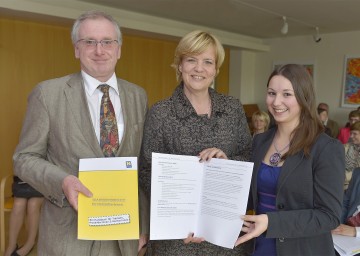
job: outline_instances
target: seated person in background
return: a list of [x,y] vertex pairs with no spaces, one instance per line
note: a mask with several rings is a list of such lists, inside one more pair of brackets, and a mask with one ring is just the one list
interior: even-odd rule
[[335,229],[331,233],[341,235],[347,236],[360,237],[360,222],[355,226],[347,225],[349,218],[358,214],[360,214],[360,168],[355,168],[353,171],[353,177],[350,182],[349,186],[344,196],[343,205],[343,210],[341,220],[341,224]]
[[352,174],[353,169],[359,167],[360,167],[360,121],[356,122],[350,126],[350,134],[351,142],[349,142],[344,145],[345,149],[345,177],[344,189],[347,189],[347,187],[350,181]]
[[[38,230],[40,211],[42,205],[43,199],[43,195],[37,191],[28,184],[16,176],[14,176],[14,181],[12,186],[12,190],[14,198],[14,202],[10,217],[9,224],[9,238],[8,247],[4,255],[7,256],[22,256],[26,255],[31,251],[35,244]],[[25,216],[26,214],[27,232],[27,239],[24,245],[19,248],[17,244],[18,236],[23,225]]]
[[319,113],[320,110],[324,110],[326,111],[322,112],[322,115],[319,115],[321,120],[325,127],[330,129],[331,133],[330,137],[337,138],[339,133],[339,126],[336,121],[329,119],[329,108],[328,104],[324,103],[319,103],[318,108],[317,108]]
[[257,134],[265,132],[267,130],[268,130],[270,122],[270,118],[268,114],[266,112],[262,111],[257,111],[253,113],[252,118],[252,133],[254,137]]
[[[318,115],[319,115],[319,119],[321,120],[325,118],[324,115],[328,115],[326,114],[326,110],[324,109],[317,109]],[[330,128],[326,127],[323,123],[324,128],[324,132],[331,137],[332,137]]]
[[351,124],[356,123],[354,122],[360,121],[360,111],[356,110],[354,110],[349,113],[348,122],[345,126],[346,127],[341,128],[338,137],[338,139],[344,144],[348,143],[350,138],[350,128]]

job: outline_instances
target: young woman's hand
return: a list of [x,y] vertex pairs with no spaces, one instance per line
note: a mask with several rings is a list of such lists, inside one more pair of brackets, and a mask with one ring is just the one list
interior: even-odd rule
[[242,226],[242,231],[246,233],[246,234],[238,238],[235,244],[235,246],[237,246],[253,238],[257,237],[267,230],[268,226],[268,216],[265,214],[262,214],[258,215],[245,215],[241,217],[244,221],[243,228]]

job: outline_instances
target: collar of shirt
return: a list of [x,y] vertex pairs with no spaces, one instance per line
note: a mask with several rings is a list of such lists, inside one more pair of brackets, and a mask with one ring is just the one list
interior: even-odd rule
[[116,91],[117,95],[119,95],[119,90],[117,85],[117,81],[115,73],[113,73],[113,74],[108,81],[104,82],[100,82],[100,81],[87,74],[86,72],[82,71],[81,71],[84,82],[85,89],[88,94],[88,95],[92,96],[100,84],[107,84]]
[[329,119],[327,119],[323,122],[324,126],[328,125],[327,124]]

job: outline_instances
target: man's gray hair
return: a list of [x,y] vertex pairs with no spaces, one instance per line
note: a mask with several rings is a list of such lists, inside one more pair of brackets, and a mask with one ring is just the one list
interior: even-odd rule
[[72,28],[71,35],[72,43],[74,44],[79,40],[78,36],[79,28],[82,22],[88,19],[95,19],[104,18],[110,21],[114,26],[117,35],[117,39],[120,46],[122,43],[122,35],[121,31],[120,26],[118,23],[112,16],[101,11],[97,11],[93,10],[92,11],[88,11],[80,15],[75,21]]

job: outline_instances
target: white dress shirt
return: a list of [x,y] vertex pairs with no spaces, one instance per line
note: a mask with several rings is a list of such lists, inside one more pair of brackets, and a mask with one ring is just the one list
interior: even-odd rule
[[100,109],[101,101],[103,94],[100,89],[96,88],[101,84],[107,84],[110,86],[109,91],[109,96],[114,108],[118,129],[119,144],[120,144],[124,133],[124,122],[120,99],[119,94],[119,90],[117,84],[117,80],[115,72],[109,80],[105,82],[101,82],[94,78],[89,75],[83,71],[81,71],[84,82],[85,91],[91,118],[95,133],[97,138],[100,144]]

